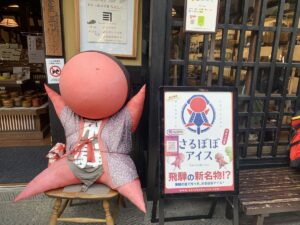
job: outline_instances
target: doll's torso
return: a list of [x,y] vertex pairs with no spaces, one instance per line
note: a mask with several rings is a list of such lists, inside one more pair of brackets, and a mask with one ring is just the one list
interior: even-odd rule
[[[85,135],[87,130],[89,130],[88,135],[91,138],[93,134],[97,136],[94,143],[95,162],[92,163],[87,161],[87,159],[84,148],[80,159],[74,161],[68,164],[74,163],[70,167],[75,176],[79,172],[82,176],[82,170],[88,169],[90,171],[96,171],[101,177],[102,164],[105,164],[104,169],[106,168],[106,172],[110,175],[113,187],[117,187],[132,181],[138,177],[134,164],[129,155],[131,148],[132,141],[131,138],[131,118],[129,112],[125,107],[113,116],[107,119],[98,121],[94,120],[93,122],[89,121],[84,122],[80,117],[67,107],[65,107],[62,112],[60,118],[64,127],[66,136],[66,149],[67,153],[73,149],[81,138]],[[92,126],[88,128],[89,122]],[[74,168],[74,165],[80,169]]]
[[97,139],[101,124],[101,120],[97,121],[93,120],[84,120],[83,123],[83,129],[82,127],[83,132],[79,135],[81,140],[87,139],[85,140],[91,140],[90,146],[92,146],[93,154],[94,154],[93,161],[89,161],[88,158],[89,150],[88,145],[84,145],[81,150],[81,151],[76,153],[74,156],[75,160],[73,162],[75,165],[82,169],[87,168],[96,168],[102,165],[102,157],[100,153],[99,143],[98,143]]

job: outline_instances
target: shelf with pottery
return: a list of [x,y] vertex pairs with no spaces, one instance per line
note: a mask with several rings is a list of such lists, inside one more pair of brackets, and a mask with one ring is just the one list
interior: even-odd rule
[[46,136],[49,131],[48,103],[44,103],[44,104],[38,107],[32,107],[28,108],[22,107],[15,107],[11,108],[3,107],[0,108],[0,142],[7,140],[13,140],[42,139]]
[[34,84],[33,81],[28,78],[25,77],[21,79],[15,79],[9,78],[11,79],[5,79],[1,78],[3,76],[0,76],[0,88],[2,90],[10,91],[14,91],[23,92],[27,90],[32,89],[34,88]]
[[33,115],[38,115],[43,114],[48,112],[48,110],[49,102],[45,103],[44,104],[37,107],[4,107],[0,107],[0,115],[7,114],[7,115],[9,114],[11,115],[16,114],[22,115],[20,114]]
[[5,85],[19,85],[23,84],[29,80],[30,80],[29,78],[15,79],[10,78],[10,79],[1,78],[3,76],[0,76],[0,82],[0,86]]

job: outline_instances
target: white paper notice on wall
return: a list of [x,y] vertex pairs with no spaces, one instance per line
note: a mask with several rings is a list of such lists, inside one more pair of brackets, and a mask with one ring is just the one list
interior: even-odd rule
[[212,33],[216,32],[216,28],[218,12],[218,6],[219,0],[188,0],[186,1],[185,10],[185,31],[188,32],[195,32]]
[[46,63],[47,75],[48,83],[51,84],[58,84],[59,82],[61,73],[64,66],[64,58],[46,58]]
[[44,38],[41,36],[34,36],[28,35],[27,37],[28,53],[29,63],[43,63],[45,58],[44,43]]

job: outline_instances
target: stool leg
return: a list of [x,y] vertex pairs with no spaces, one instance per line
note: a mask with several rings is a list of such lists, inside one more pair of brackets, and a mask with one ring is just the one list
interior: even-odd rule
[[108,200],[103,200],[103,207],[105,212],[106,220],[106,224],[109,225],[114,225],[114,221],[112,216],[111,216],[109,203]]
[[257,215],[256,225],[263,225],[264,223],[264,218],[269,216],[267,215],[269,214],[260,214],[262,215]]
[[60,217],[64,211],[66,207],[71,200],[67,199],[65,200],[64,200],[58,212],[58,217]]
[[49,225],[55,225],[57,224],[57,220],[59,212],[60,206],[61,208],[62,199],[60,198],[56,198],[53,209],[52,214],[51,216]]

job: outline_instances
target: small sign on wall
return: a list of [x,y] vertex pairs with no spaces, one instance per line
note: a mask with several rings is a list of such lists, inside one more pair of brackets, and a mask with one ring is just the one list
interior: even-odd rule
[[219,0],[186,0],[185,5],[185,22],[184,26],[186,32],[195,32],[212,33],[216,32],[217,19],[218,13],[218,8]]
[[46,58],[46,65],[47,73],[48,83],[51,84],[58,84],[59,82],[61,73],[64,66],[64,59],[62,58]]

